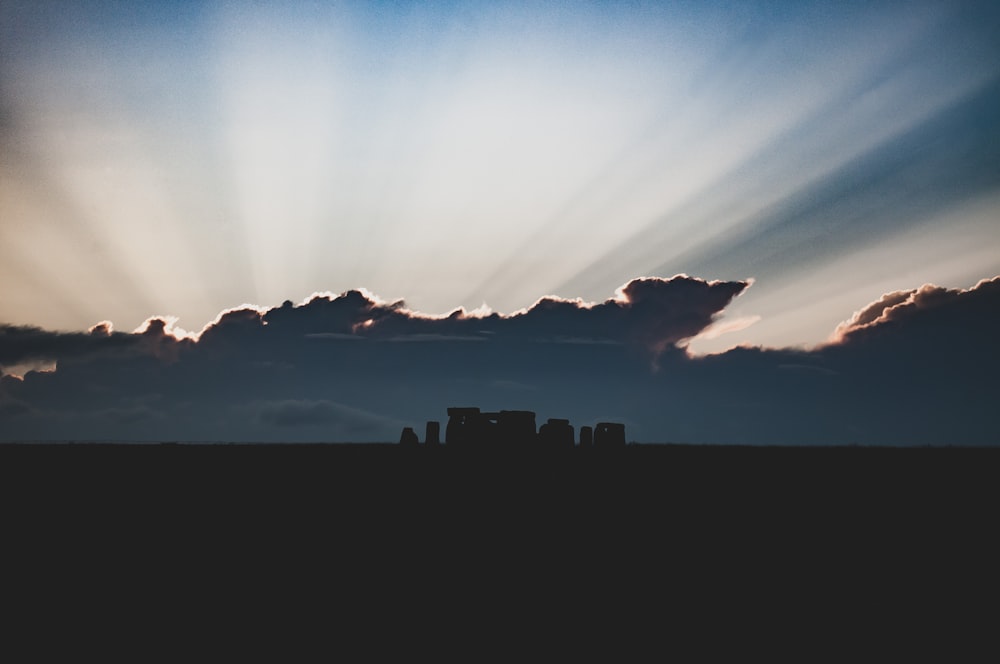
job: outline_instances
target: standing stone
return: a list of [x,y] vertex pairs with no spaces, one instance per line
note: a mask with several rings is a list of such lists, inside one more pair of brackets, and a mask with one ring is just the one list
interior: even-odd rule
[[425,438],[425,445],[430,445],[435,446],[440,445],[440,422],[436,421],[429,421],[426,423]]
[[408,447],[417,446],[419,443],[417,436],[412,427],[404,427],[401,433],[399,445]]

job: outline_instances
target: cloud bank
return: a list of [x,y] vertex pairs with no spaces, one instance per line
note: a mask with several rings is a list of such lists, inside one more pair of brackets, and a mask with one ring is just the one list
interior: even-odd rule
[[[973,288],[967,291],[943,288],[932,284],[926,284],[916,289],[888,293],[855,314],[852,318],[838,326],[832,337],[832,343],[860,342],[865,338],[890,334],[898,327],[919,326],[929,335],[934,327],[938,337],[949,335],[952,328],[986,327],[996,331],[1000,316],[995,306],[1000,294],[1000,278],[995,278],[981,281]],[[945,343],[947,339],[939,338],[939,342]]]
[[[56,332],[34,327],[0,325],[0,428],[1,440],[137,440],[336,441],[395,440],[402,425],[419,426],[427,419],[445,419],[445,408],[454,405],[536,410],[540,418],[568,417],[578,426],[608,419],[626,422],[630,439],[651,442],[786,444],[990,444],[1000,443],[1000,426],[986,413],[999,396],[994,377],[1000,366],[993,338],[1000,322],[1000,276],[965,291],[930,286],[886,295],[861,309],[835,330],[829,343],[812,350],[741,348],[697,359],[684,352],[684,342],[708,329],[729,303],[749,286],[750,281],[710,281],[682,276],[633,279],[604,302],[591,303],[548,296],[511,315],[457,310],[438,317],[408,310],[404,301],[385,302],[362,290],[316,296],[296,306],[290,301],[270,309],[246,306],[224,312],[195,336],[178,333],[167,318],[151,318],[140,331],[122,334],[103,322],[87,332]],[[9,367],[54,362],[56,371],[10,375]]]

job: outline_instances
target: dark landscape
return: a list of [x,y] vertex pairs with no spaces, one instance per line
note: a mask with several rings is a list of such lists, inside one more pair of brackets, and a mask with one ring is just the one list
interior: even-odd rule
[[649,517],[680,510],[716,509],[728,514],[765,509],[776,515],[792,513],[810,505],[865,519],[883,511],[923,518],[945,516],[957,519],[986,507],[997,496],[1000,449],[994,447],[720,446],[714,445],[630,444],[620,449],[490,450],[408,447],[387,443],[280,444],[172,443],[10,443],[0,446],[4,490],[21,487],[15,503],[104,503],[113,511],[134,509],[136,499],[165,507],[210,509],[219,498],[234,505],[296,505],[316,514],[348,504],[362,512],[373,509],[445,514],[487,505],[499,510],[562,505],[568,515],[604,510]]
[[[471,638],[486,639],[509,621],[527,634],[556,639],[568,620],[603,626],[579,644],[634,631],[634,637],[613,645],[615,652],[657,639],[662,630],[707,629],[720,621],[792,630],[801,635],[848,629],[831,647],[845,647],[871,630],[887,640],[887,622],[960,620],[963,629],[981,633],[983,617],[968,602],[989,601],[997,550],[994,535],[1000,448],[797,447],[630,444],[618,449],[484,450],[381,444],[139,444],[58,443],[0,445],[0,487],[6,566],[27,589],[16,598],[23,619],[77,621],[79,615],[112,616],[108,629],[91,633],[102,643],[125,624],[141,635],[162,628],[131,609],[171,603],[185,607],[169,623],[193,629],[227,620],[241,623],[261,613],[293,616],[302,629],[326,631],[331,623],[371,630],[389,621],[422,626],[424,647],[441,647],[432,630],[442,621]],[[91,597],[102,597],[114,608],[94,614]],[[488,649],[505,653],[519,642],[506,640]],[[770,643],[777,635],[765,630],[756,637]],[[819,616],[832,614],[836,623],[817,622]]]
[[625,424],[604,422],[576,427],[566,419],[551,418],[536,428],[536,413],[522,410],[481,411],[478,407],[451,407],[445,427],[431,419],[422,427],[404,426],[398,443],[52,442],[2,444],[6,485],[20,480],[37,496],[60,495],[86,501],[106,494],[115,501],[123,495],[173,505],[208,506],[215,498],[281,503],[306,501],[311,511],[346,500],[363,508],[449,512],[481,506],[534,508],[559,504],[585,515],[608,509],[621,515],[654,514],[686,505],[696,509],[795,511],[807,504],[851,512],[864,519],[884,508],[911,511],[921,504],[933,510],[986,504],[987,493],[996,490],[1000,446],[929,446],[640,444],[628,441]]
[[[235,645],[266,661],[298,661],[289,638],[272,654],[256,648],[283,618],[324,639],[321,658],[354,661],[343,638],[366,626],[364,659],[438,661],[450,645],[462,661],[567,661],[573,644],[591,661],[683,658],[674,641],[697,626],[699,659],[773,659],[774,649],[792,649],[794,660],[905,660],[900,643],[932,662],[997,661],[993,642],[970,658],[955,650],[996,632],[1000,429],[1000,4],[995,0],[880,2],[600,2],[364,2],[0,0],[0,608],[22,620],[4,624],[4,661],[107,660],[107,650],[135,637],[126,659],[235,660]],[[229,620],[237,626],[214,652],[194,645]],[[925,646],[957,620],[964,629],[936,653]],[[21,650],[8,644],[24,624],[38,631]],[[656,643],[644,653],[627,652],[642,636]],[[419,625],[419,644],[396,626]],[[92,648],[66,628],[81,624]],[[737,656],[711,657],[722,643]]]

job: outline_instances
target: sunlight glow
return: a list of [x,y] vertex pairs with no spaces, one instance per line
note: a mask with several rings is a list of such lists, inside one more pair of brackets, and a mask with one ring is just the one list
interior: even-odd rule
[[[199,325],[239,301],[266,307],[360,287],[400,295],[415,312],[448,312],[472,306],[471,316],[520,310],[543,293],[595,302],[638,275],[686,273],[707,279],[760,279],[713,328],[691,342],[692,352],[712,352],[734,343],[819,344],[836,322],[889,285],[939,280],[957,286],[997,271],[997,178],[990,179],[990,133],[980,162],[969,163],[969,190],[946,183],[933,205],[905,207],[910,192],[932,190],[938,180],[921,171],[952,139],[934,128],[998,81],[1000,54],[987,20],[945,4],[851,7],[678,5],[460,3],[454,7],[340,3],[336,6],[227,2],[180,13],[149,6],[127,16],[101,5],[3,8],[0,77],[0,320],[77,329],[103,317],[140,330],[152,311],[170,311],[170,334],[198,338],[174,324]],[[989,94],[973,110],[989,116]]]

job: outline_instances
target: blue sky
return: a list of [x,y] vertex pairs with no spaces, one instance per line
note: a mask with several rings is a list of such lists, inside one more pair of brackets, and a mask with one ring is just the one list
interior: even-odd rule
[[1000,273],[1000,9],[988,2],[678,2],[590,3],[10,2],[0,4],[0,323],[72,332],[108,319],[120,330],[137,330],[152,316],[168,317],[180,329],[196,332],[225,310],[246,303],[265,308],[358,288],[426,314],[445,314],[459,307],[512,314],[546,294],[601,303],[634,277],[685,274],[701,279],[752,283],[687,344],[694,353],[719,352],[740,344],[806,349],[827,340],[839,324],[887,293],[933,284],[963,290]]

